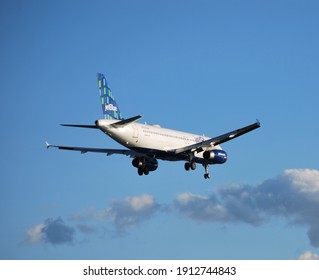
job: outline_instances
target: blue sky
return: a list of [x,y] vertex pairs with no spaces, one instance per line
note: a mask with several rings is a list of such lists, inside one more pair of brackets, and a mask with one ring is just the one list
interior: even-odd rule
[[[1,175],[0,218],[1,224],[0,259],[280,259],[319,258],[319,164],[318,93],[319,1],[44,1],[4,1],[0,2],[0,19],[1,123]],[[96,72],[104,72],[125,118],[140,114],[146,122],[209,136],[215,136],[260,120],[262,125],[260,129],[223,145],[230,159],[224,166],[211,166],[212,180],[203,180],[203,168],[186,173],[182,163],[161,162],[157,171],[147,176],[139,177],[129,158],[118,156],[106,157],[101,154],[87,154],[45,149],[45,141],[62,145],[119,148],[117,144],[97,131],[60,127],[60,123],[91,124],[102,115],[96,79]]]

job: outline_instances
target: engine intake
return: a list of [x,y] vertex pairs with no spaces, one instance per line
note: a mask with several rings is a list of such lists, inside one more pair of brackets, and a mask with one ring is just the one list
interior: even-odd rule
[[227,160],[227,153],[225,151],[221,150],[214,150],[210,151],[205,151],[203,154],[203,158],[206,160],[210,160],[212,163],[217,164],[222,164],[226,162]]

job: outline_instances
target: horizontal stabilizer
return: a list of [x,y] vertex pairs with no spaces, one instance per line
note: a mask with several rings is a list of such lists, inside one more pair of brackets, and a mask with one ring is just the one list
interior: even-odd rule
[[61,124],[61,126],[71,127],[86,128],[94,129],[98,129],[99,128],[95,125],[86,125],[70,124]]
[[133,122],[134,122],[139,119],[143,117],[139,115],[128,119],[122,120],[118,122],[112,124],[111,126],[117,128],[123,127]]

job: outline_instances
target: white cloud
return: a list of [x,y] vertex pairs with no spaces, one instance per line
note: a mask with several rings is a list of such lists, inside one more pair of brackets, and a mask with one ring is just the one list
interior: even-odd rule
[[187,192],[189,193],[182,193],[177,196],[177,201],[178,199],[179,203],[186,205],[188,203],[193,200],[207,200],[207,197],[199,195],[195,195],[191,193]]
[[155,198],[149,195],[145,194],[141,196],[134,196],[126,198],[127,203],[132,206],[132,210],[137,212],[142,211],[149,209],[151,209],[155,204]]
[[43,230],[45,226],[45,224],[38,224],[33,227],[27,230],[26,233],[27,237],[26,242],[30,244],[35,244],[41,242],[42,238],[43,240],[44,233],[43,235]]
[[[288,169],[278,176],[264,181],[255,186],[245,185],[234,185],[215,188],[216,192],[209,195],[200,195],[187,192],[181,193],[177,196],[173,204],[168,207],[166,213],[171,213],[173,209],[193,221],[205,223],[245,223],[257,226],[273,217],[286,218],[289,224],[303,225],[307,227],[307,234],[312,246],[319,247],[319,171],[310,169]],[[137,196],[130,196],[120,200],[113,200],[106,208],[99,210],[88,208],[72,216],[71,221],[76,222],[74,227],[65,224],[61,218],[55,219],[50,219],[27,230],[27,243],[35,244],[41,241],[53,244],[62,244],[73,243],[76,233],[95,234],[99,233],[97,222],[104,228],[106,224],[111,225],[117,236],[127,232],[128,228],[137,226],[151,219],[160,209],[164,211],[165,207],[158,204],[153,196],[146,194]]]
[[207,197],[199,195],[188,193],[183,193],[178,195],[174,205],[184,214],[188,217],[194,220],[201,221],[209,221],[213,222],[222,221],[230,221],[232,218],[226,208],[221,204],[220,204],[214,196]]
[[319,193],[319,172],[318,170],[310,169],[289,169],[284,171],[284,175],[290,178],[294,187],[299,188],[301,192],[309,193],[311,194],[315,193]]
[[103,222],[110,222],[115,228],[117,233],[121,234],[125,233],[127,228],[130,227],[135,226],[151,218],[156,212],[160,207],[153,196],[146,194],[138,196],[129,196],[122,200],[115,200],[111,202],[110,206],[104,209],[100,210],[95,210],[92,208],[88,208],[72,216],[72,220],[82,221],[86,220],[88,221],[93,220]]
[[299,256],[299,260],[319,260],[319,255],[314,253],[310,251],[306,251],[306,252]]
[[150,219],[152,215],[156,212],[159,206],[156,202],[154,197],[145,194],[141,196],[134,196],[128,197],[124,200],[120,201],[113,201],[111,205],[107,210],[108,216],[111,220],[113,224],[116,228],[118,232],[125,232],[126,228],[128,227],[137,225],[146,220]]
[[319,247],[319,171],[310,169],[290,169],[284,171],[283,174],[271,179],[266,180],[258,185],[254,186],[245,185],[243,186],[226,186],[218,188],[216,194],[205,196],[187,193],[183,193],[178,195],[175,201],[175,207],[180,213],[193,220],[203,222],[242,222],[254,225],[259,225],[264,221],[272,217],[282,217],[287,218],[290,223],[305,225],[308,227],[308,236],[312,246]]

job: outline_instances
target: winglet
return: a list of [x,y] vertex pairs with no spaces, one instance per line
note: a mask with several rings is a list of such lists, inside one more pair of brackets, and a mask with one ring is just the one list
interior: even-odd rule
[[53,145],[49,144],[46,140],[46,143],[45,141],[47,149],[51,147]]
[[256,121],[258,122],[256,122],[259,128],[261,126],[260,122],[256,117]]

